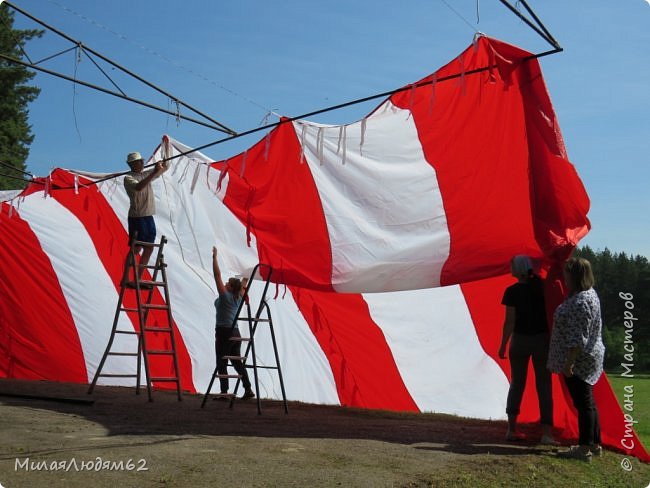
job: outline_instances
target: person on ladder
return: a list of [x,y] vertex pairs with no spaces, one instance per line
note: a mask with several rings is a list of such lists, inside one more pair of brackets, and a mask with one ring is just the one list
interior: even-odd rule
[[[213,247],[212,255],[213,259],[213,271],[218,293],[218,297],[214,303],[216,310],[215,344],[218,375],[225,375],[219,378],[220,382],[220,391],[222,395],[227,395],[229,386],[229,380],[226,376],[228,359],[223,356],[241,356],[241,341],[230,339],[241,337],[236,321],[236,315],[245,290],[246,282],[234,277],[229,278],[227,284],[223,282],[218,262],[218,248]],[[241,378],[245,390],[242,399],[247,399],[255,397],[255,393],[251,390],[251,383],[242,360],[230,360],[233,366]]]
[[[124,176],[124,186],[130,201],[128,217],[129,245],[134,239],[144,242],[155,243],[156,231],[154,218],[155,210],[154,194],[150,183],[165,172],[168,168],[168,162],[157,162],[153,169],[144,171],[144,160],[138,151],[127,154],[127,163],[132,170]],[[153,246],[138,246],[134,249],[139,255],[142,251],[138,271],[138,278],[140,278],[149,260],[153,250]],[[135,282],[129,281],[124,285],[130,288],[135,288]]]

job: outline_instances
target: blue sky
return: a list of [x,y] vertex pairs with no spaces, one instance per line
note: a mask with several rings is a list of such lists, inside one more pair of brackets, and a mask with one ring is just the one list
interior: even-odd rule
[[[475,29],[533,52],[547,51],[549,46],[496,0],[463,0],[353,1],[241,0],[234,2],[189,0],[185,2],[158,1],[14,0],[14,4],[108,57],[239,132],[258,127],[270,110],[290,117],[403,86],[431,73],[454,57],[471,42]],[[650,257],[650,164],[650,30],[650,5],[644,0],[529,0],[531,6],[565,50],[540,60],[569,154],[590,195],[592,231],[581,243]],[[148,156],[165,133],[194,148],[222,138],[220,133],[145,108],[39,73],[33,82],[43,90],[29,110],[35,138],[28,161],[28,170],[42,176],[56,166],[100,172],[124,171],[125,154],[136,149]],[[72,52],[43,63],[44,67],[111,87],[86,57],[77,63]],[[129,95],[167,108],[169,100],[109,69],[110,76]],[[356,121],[378,104],[380,100],[311,118],[328,124]],[[71,46],[50,33],[26,46],[33,61]],[[215,161],[236,154],[263,137],[263,132],[204,150]],[[32,28],[34,23],[17,13],[16,28]]]

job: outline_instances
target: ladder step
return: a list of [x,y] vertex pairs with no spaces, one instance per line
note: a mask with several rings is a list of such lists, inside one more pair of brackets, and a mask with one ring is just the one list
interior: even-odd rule
[[219,394],[214,394],[213,400],[225,399],[230,399],[235,398],[235,395],[231,393],[217,393]]
[[176,377],[153,377],[149,379],[152,382],[179,382],[179,379]]
[[251,339],[247,337],[231,337],[229,340],[233,342],[243,342],[250,341]]
[[236,360],[245,361],[247,357],[243,356],[223,356],[220,358],[228,360]]
[[154,264],[143,266],[142,266],[143,268],[152,269],[167,267],[167,264],[165,263],[161,263],[158,265]]
[[120,311],[130,312],[134,312],[137,313],[139,310],[136,308],[122,307],[121,306]]
[[135,331],[116,330],[115,330],[115,333],[126,334],[131,334],[136,335],[139,333]]
[[162,247],[165,244],[157,243],[159,244],[143,241],[142,241],[135,240],[131,242],[136,246],[140,246],[156,248]]
[[138,376],[135,374],[107,374],[101,373],[97,376],[107,377],[120,378],[135,378]]
[[152,355],[174,355],[174,351],[170,350],[146,350],[147,354]]
[[138,356],[139,354],[140,353],[124,352],[108,352],[108,355],[123,356]]
[[166,286],[168,284],[165,282],[159,281],[155,281],[143,280],[141,282],[140,280],[140,285],[162,286]]
[[[254,323],[261,322],[270,322],[270,320],[268,319],[261,319],[261,318],[256,320],[253,318],[251,318],[250,321]],[[236,320],[241,321],[249,322],[249,319],[245,317],[241,317]]]
[[123,282],[121,285],[123,289],[130,290],[136,290],[139,282],[140,291],[145,291],[153,289],[153,285],[150,284],[150,282],[146,282],[143,280],[141,280],[137,283],[135,281],[131,280],[129,281]]
[[216,374],[215,377],[218,378],[219,378],[240,379],[242,376],[238,374]]
[[173,329],[172,328],[154,327],[146,327],[143,329],[147,332],[165,332],[169,333],[172,332]]
[[164,304],[160,305],[156,304],[141,304],[142,308],[152,309],[159,310],[167,310],[169,309],[168,305]]

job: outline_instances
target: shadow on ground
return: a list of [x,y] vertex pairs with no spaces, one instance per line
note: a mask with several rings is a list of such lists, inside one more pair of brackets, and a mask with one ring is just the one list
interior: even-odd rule
[[0,379],[0,402],[7,405],[40,409],[84,418],[105,428],[108,436],[139,435],[212,436],[239,436],[289,438],[363,439],[410,445],[418,449],[435,450],[467,454],[537,454],[545,451],[534,444],[540,435],[535,426],[524,426],[523,431],[530,440],[514,444],[504,443],[505,422],[465,419],[448,415],[394,412],[288,402],[289,413],[285,414],[282,402],[262,399],[262,415],[258,414],[256,401],[237,401],[231,410],[228,402],[209,401],[201,409],[202,395],[183,394],[183,401],[178,401],[175,392],[154,391],[153,402],[148,402],[145,389],[137,396],[134,388],[97,386],[92,396],[87,394],[87,385],[41,381]]

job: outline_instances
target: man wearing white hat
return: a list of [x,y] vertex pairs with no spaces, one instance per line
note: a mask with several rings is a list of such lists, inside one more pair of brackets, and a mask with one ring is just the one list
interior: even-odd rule
[[[136,239],[143,242],[155,243],[156,231],[154,218],[155,210],[155,202],[151,182],[158,177],[168,169],[168,163],[157,162],[154,168],[144,172],[144,160],[139,152],[132,152],[127,155],[127,163],[132,170],[124,176],[124,185],[130,200],[128,216],[129,243]],[[148,263],[153,250],[152,246],[136,246],[136,253],[142,252],[139,270],[139,277]],[[134,287],[134,282],[127,282],[127,286]]]

